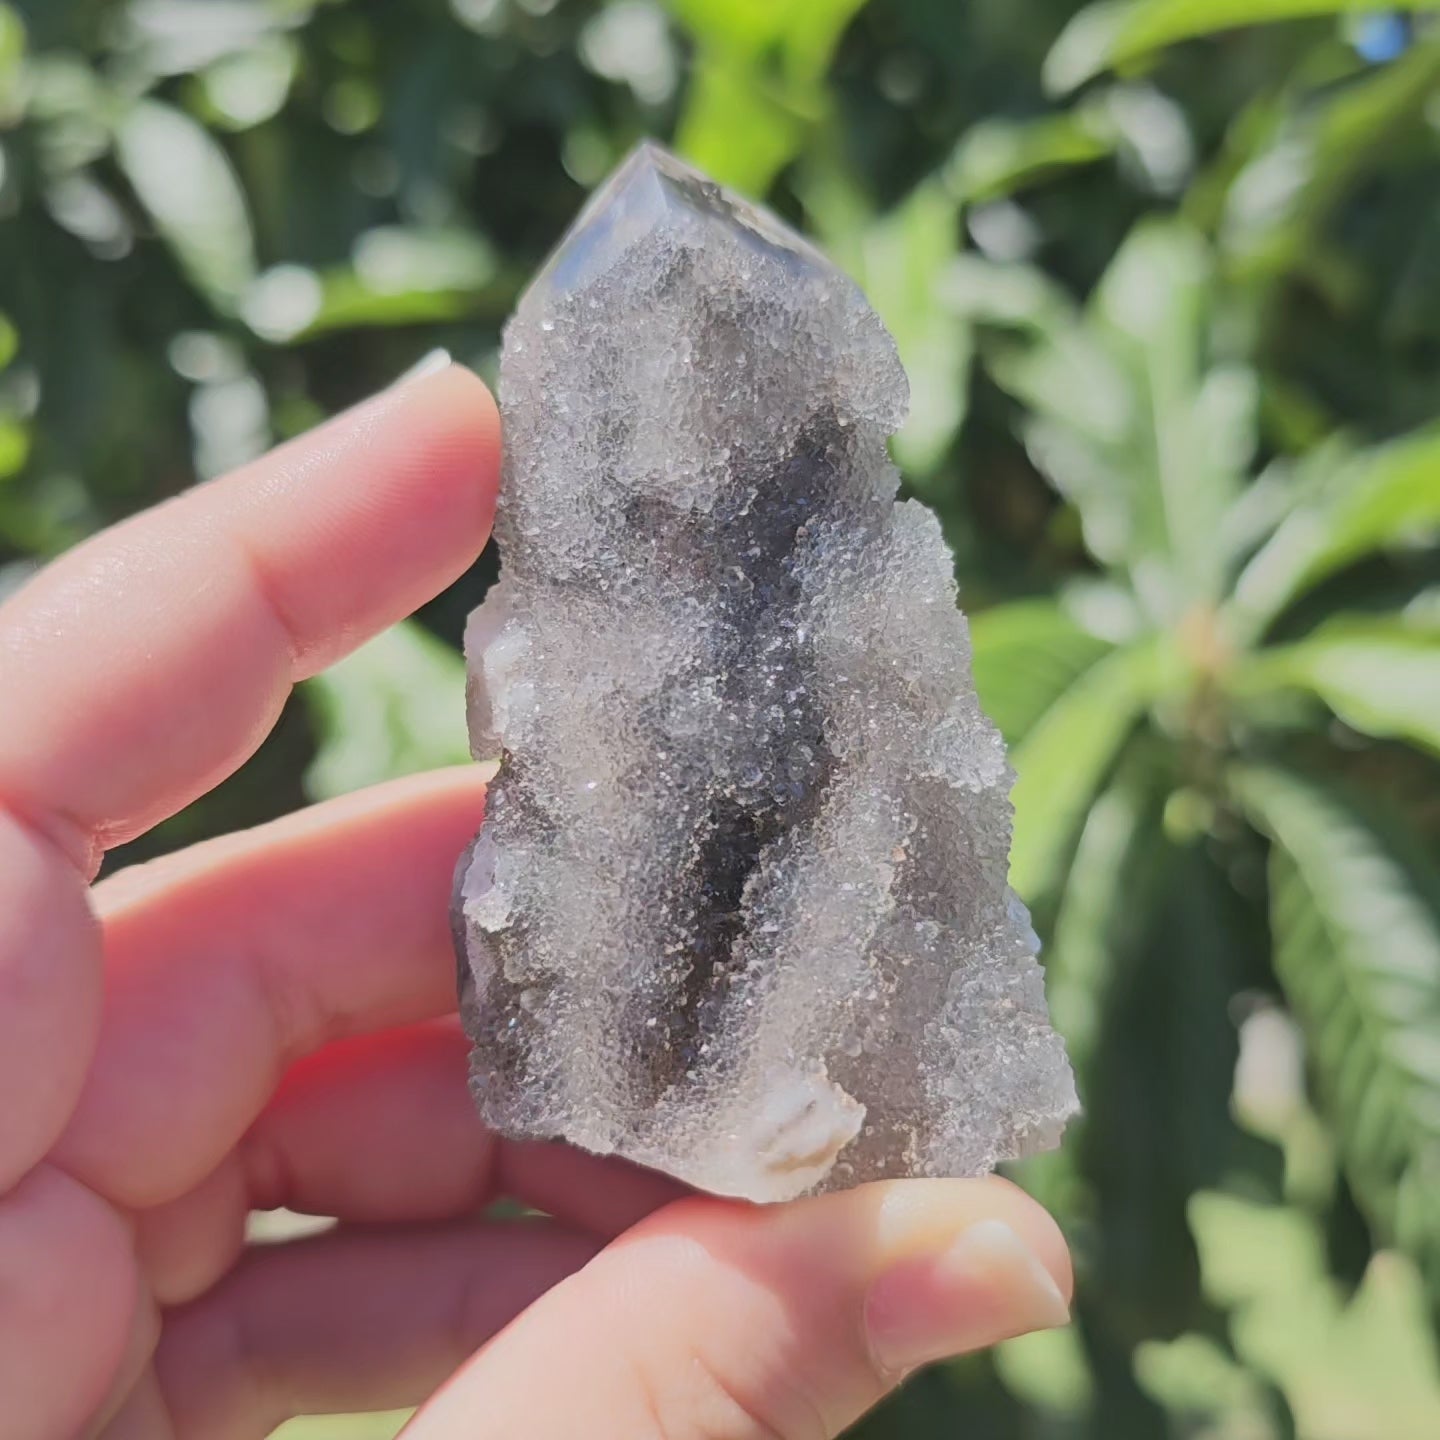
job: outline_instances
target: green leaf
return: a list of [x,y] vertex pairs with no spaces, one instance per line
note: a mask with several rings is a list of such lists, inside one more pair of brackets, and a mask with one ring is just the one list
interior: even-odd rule
[[1076,508],[1088,547],[1100,561],[1125,569],[1147,612],[1162,623],[1173,623],[1191,604],[1217,602],[1224,590],[1228,557],[1220,523],[1235,499],[1255,444],[1257,387],[1251,371],[1234,365],[1207,368],[1213,269],[1207,246],[1198,233],[1180,220],[1148,221],[1134,228],[1103,277],[1083,317],[1052,304],[1037,312],[1029,338],[999,337],[984,350],[992,376],[1032,411],[1024,432],[1034,462]]
[[1060,606],[1049,600],[1026,600],[995,607],[970,617],[973,677],[983,707],[1011,747],[1021,742],[1045,712],[1087,669],[1113,648],[1080,627]]
[[865,0],[666,0],[669,9],[698,42],[710,48],[757,60],[768,51],[781,50],[793,75],[811,81],[820,79],[842,34]]
[[320,743],[306,777],[306,789],[313,798],[327,798],[400,776],[469,760],[465,720],[465,669],[460,655],[413,621],[406,621],[381,634],[337,665],[306,683],[304,691],[313,709]]
[[942,276],[959,249],[958,202],[933,180],[916,187],[901,205],[870,225],[859,236],[860,273],[855,276],[891,332],[911,383],[910,410],[905,424],[893,439],[893,453],[908,478],[922,480],[931,475],[950,447],[962,422],[972,347],[970,329],[961,317],[935,301]]
[[1329,621],[1297,644],[1261,651],[1239,683],[1298,687],[1312,692],[1352,728],[1375,737],[1405,739],[1440,756],[1440,625],[1410,624],[1396,617],[1343,617]]
[[4,313],[0,311],[0,370],[5,369],[15,357],[19,347],[19,335],[17,329]]
[[1233,789],[1257,826],[1271,837],[1271,919],[1276,973],[1305,1032],[1327,1106],[1339,1129],[1342,1153],[1352,1185],[1374,1217],[1421,1261],[1440,1292],[1440,874],[1417,838],[1395,818],[1377,816],[1332,785],[1275,767],[1246,767],[1232,774]]
[[275,343],[291,343],[340,330],[433,323],[460,318],[482,310],[502,313],[514,293],[513,277],[501,276],[493,248],[479,235],[461,230],[384,226],[363,232],[353,246],[353,264],[317,273],[301,266],[279,265],[257,277],[244,297],[240,312],[256,333]]
[[1053,1020],[1066,1041],[1069,1055],[1083,1086],[1107,1014],[1112,1010],[1116,980],[1139,960],[1153,921],[1154,906],[1165,879],[1168,844],[1162,827],[1170,779],[1151,751],[1139,744],[1131,746],[1114,779],[1091,804],[1071,863],[1046,956],[1047,993]]
[[[1217,1184],[1240,1169],[1248,1146],[1229,1115],[1229,1093],[1239,1043],[1231,1011],[1251,939],[1229,883],[1198,844],[1175,845],[1141,818],[1139,833],[1125,840],[1119,853],[1151,835],[1154,844],[1136,878],[1138,915],[1116,917],[1123,927],[1112,932],[1124,947],[1117,957],[1099,955],[1100,1017],[1081,1076],[1085,1112],[1076,1138],[1081,1165],[1093,1198],[1092,1273],[1102,1277],[1105,1313],[1114,1341],[1129,1350],[1138,1340],[1206,1323],[1186,1206],[1197,1188]],[[1106,845],[1091,853],[1096,866]]]
[[1069,1326],[1035,1333],[1002,1343],[992,1352],[993,1362],[1007,1390],[1031,1411],[1066,1417],[1078,1422],[1094,1404],[1096,1383],[1078,1327]]
[[11,123],[19,118],[22,108],[26,34],[22,20],[13,5],[0,3],[0,124]]
[[698,58],[675,139],[676,150],[718,181],[755,196],[763,196],[774,177],[799,151],[808,128],[820,118],[812,97],[797,97],[785,89],[768,72],[723,53]]
[[1015,820],[1010,873],[1011,884],[1024,899],[1033,903],[1057,891],[1067,855],[1093,796],[1103,783],[1159,684],[1160,663],[1156,646],[1147,642],[1115,650],[1089,667],[1047,709],[1010,756],[1018,778],[1013,793]]
[[1349,1296],[1327,1267],[1325,1237],[1315,1216],[1297,1207],[1266,1205],[1234,1195],[1206,1192],[1195,1196],[1190,1207],[1191,1223],[1200,1252],[1206,1292],[1229,1311],[1229,1330],[1236,1351],[1250,1368],[1281,1387],[1293,1418],[1288,1432],[1274,1424],[1237,1430],[1236,1434],[1293,1434],[1338,1440],[1353,1428],[1375,1437],[1426,1436],[1440,1432],[1440,1376],[1421,1278],[1400,1254],[1382,1252],[1372,1259],[1357,1290]]
[[1234,591],[1235,614],[1246,636],[1258,636],[1290,603],[1326,577],[1376,551],[1399,545],[1435,544],[1440,538],[1440,427],[1434,425],[1390,443],[1334,461],[1327,470],[1311,478],[1306,494],[1242,571]]
[[1096,162],[1115,153],[1114,127],[1101,126],[1092,112],[1081,111],[1073,114],[1051,115],[1023,122],[996,119],[981,121],[966,132],[957,145],[946,168],[946,181],[958,200],[969,205],[998,199],[1075,167]]
[[1290,106],[1264,146],[1238,171],[1227,191],[1220,233],[1223,246],[1237,260],[1240,274],[1280,278],[1306,265],[1328,218],[1359,182],[1395,153],[1395,143],[1419,123],[1440,79],[1440,44],[1422,42],[1392,64],[1379,67],[1311,103]]
[[232,312],[255,275],[254,243],[246,199],[224,150],[205,129],[180,110],[152,99],[138,102],[121,123],[116,134],[116,154],[128,180],[186,273],[220,313]]
[[0,414],[0,483],[21,472],[29,457],[31,448],[31,437],[26,425],[15,419]]
[[278,3],[255,4],[252,0],[132,0],[116,18],[116,44],[133,66],[150,75],[189,74],[221,58],[263,46],[274,31],[298,25],[312,7],[310,0],[282,0]]
[[1045,61],[1041,78],[1050,94],[1066,93],[1107,69],[1128,66],[1171,44],[1225,30],[1265,23],[1335,14],[1440,9],[1440,0],[1104,0],[1081,11],[1061,32]]
[[835,46],[863,0],[668,0],[670,10],[697,41],[696,66],[676,135],[676,148],[716,179],[754,195],[762,195],[780,169],[798,154],[807,135],[823,118],[830,104],[823,82]]
[[300,51],[290,36],[268,35],[253,44],[219,57],[202,72],[203,97],[215,118],[226,128],[243,130],[262,123],[277,114],[284,106],[299,67]]
[[406,1409],[355,1415],[304,1416],[290,1421],[275,1430],[270,1440],[394,1440],[414,1413]]
[[1223,555],[1217,538],[1220,521],[1240,490],[1240,478],[1255,444],[1256,388],[1252,374],[1235,366],[1202,372],[1207,346],[1212,264],[1201,235],[1181,221],[1143,223],[1130,236],[1107,271],[1091,305],[1095,322],[1111,336],[1111,345],[1124,359],[1138,395],[1142,421],[1132,441],[1134,559],[1164,554],[1187,601],[1219,599],[1223,576]]
[[1197,1434],[1268,1436],[1280,1434],[1276,1401],[1263,1380],[1229,1354],[1228,1349],[1209,1336],[1188,1332],[1171,1340],[1144,1340],[1135,1349],[1134,1362],[1136,1378],[1142,1389],[1170,1413],[1184,1415]]

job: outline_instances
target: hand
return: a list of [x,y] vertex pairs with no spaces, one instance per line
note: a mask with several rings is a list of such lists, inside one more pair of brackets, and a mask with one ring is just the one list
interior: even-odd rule
[[[1064,1319],[1069,1261],[1052,1221],[1004,1182],[898,1182],[768,1209],[686,1195],[669,1180],[552,1145],[509,1145],[482,1131],[466,1091],[446,919],[452,863],[480,820],[484,790],[468,770],[388,785],[91,884],[104,848],[133,837],[212,787],[256,749],[291,688],[431,596],[465,569],[488,534],[498,476],[499,422],[484,386],[456,366],[397,387],[226,479],[198,488],[75,549],[0,607],[0,1433],[8,1440],[242,1440],[299,1413],[389,1407],[421,1401],[455,1372],[413,1422],[412,1436],[701,1440],[833,1437],[914,1365]],[[245,1251],[246,1213],[281,1206],[340,1218],[329,1235]],[[545,1222],[489,1222],[481,1210],[505,1193],[549,1214]]]

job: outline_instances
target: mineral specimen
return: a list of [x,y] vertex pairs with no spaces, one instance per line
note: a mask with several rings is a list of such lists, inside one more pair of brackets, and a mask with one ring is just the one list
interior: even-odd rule
[[715,1192],[768,1201],[891,1175],[969,1175],[1055,1142],[1076,1103],[1062,1044],[1049,1027],[1029,916],[1006,884],[1011,776],[1000,739],[977,705],[949,554],[934,516],[912,500],[900,503],[885,443],[906,414],[908,388],[891,339],[854,285],[781,223],[649,144],[632,155],[589,205],[519,304],[506,332],[500,385],[507,461],[496,528],[503,576],[469,623],[470,727],[475,756],[502,759],[483,827],[456,876],[463,1021],[474,1042],[472,1084],[486,1121],[509,1136],[562,1137],[595,1152],[620,1154]]

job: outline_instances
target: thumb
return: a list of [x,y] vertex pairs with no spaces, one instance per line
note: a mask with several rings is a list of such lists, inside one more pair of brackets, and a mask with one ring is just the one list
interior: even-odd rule
[[975,1181],[901,1181],[766,1208],[696,1196],[659,1210],[538,1301],[462,1369],[413,1421],[405,1440],[473,1440],[522,1434],[531,1440],[759,1440],[830,1440],[916,1366],[1067,1321],[1071,1273],[1065,1245],[1053,1220],[1015,1186],[992,1179]]

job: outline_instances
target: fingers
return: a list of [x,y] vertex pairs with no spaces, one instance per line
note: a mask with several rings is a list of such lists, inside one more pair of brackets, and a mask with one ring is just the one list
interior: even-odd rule
[[[1046,1213],[1011,1185],[992,1181],[901,1181],[766,1209],[696,1198],[662,1209],[533,1307],[455,1377],[413,1422],[406,1440],[469,1440],[524,1434],[528,1440],[558,1440],[578,1434],[606,1440],[820,1440],[837,1435],[916,1365],[1064,1321],[1071,1275],[1062,1239]],[[566,1356],[566,1384],[547,1383],[557,1354]]]
[[256,1118],[290,1061],[337,1037],[413,1021],[454,1009],[454,964],[447,917],[454,862],[480,822],[484,790],[474,769],[462,768],[380,786],[146,867],[141,875],[96,890],[105,928],[107,996],[98,1044],[76,1111],[55,1152],[63,1166],[105,1195],[132,1207],[155,1205],[183,1193],[211,1172]]
[[223,480],[196,489],[103,534],[50,566],[0,609],[0,665],[6,708],[0,736],[0,806],[26,818],[92,872],[101,848],[133,836],[210,788],[252,752],[273,722],[292,681],[315,672],[443,588],[474,558],[488,533],[498,477],[498,419],[488,392],[472,374],[455,367],[383,394]]
[[90,912],[84,880],[61,852],[38,834],[0,812],[0,1040],[0,1196],[43,1156],[60,1132],[78,1096],[100,1025],[100,931]]
[[285,1208],[363,1223],[461,1218],[503,1194],[580,1228],[610,1239],[653,1210],[686,1192],[678,1181],[562,1145],[503,1142],[482,1126],[467,1084],[469,1044],[455,1016],[331,1047],[295,1067],[239,1149],[251,1209]]
[[85,1422],[100,1408],[128,1359],[134,1317],[142,1310],[143,1294],[126,1226],[117,1214],[96,1196],[54,1168],[42,1164],[0,1199],[0,1416],[0,1428],[8,1440],[46,1440],[80,1433]]
[[258,1122],[216,1171],[180,1199],[136,1215],[136,1239],[147,1281],[163,1304],[174,1305],[203,1293],[229,1269],[242,1250],[248,1212],[281,1207],[355,1222],[413,1222],[469,1217],[503,1193],[545,1211],[569,1225],[608,1239],[659,1206],[686,1192],[666,1177],[559,1145],[501,1143],[480,1124],[466,1081],[468,1046],[454,1017],[338,1044],[294,1067]]
[[151,1368],[145,1372],[114,1415],[99,1430],[99,1440],[175,1440],[175,1435],[156,1376]]
[[[340,1232],[255,1253],[205,1298],[170,1315],[155,1363],[177,1440],[258,1440],[286,1418],[301,1413],[383,1409],[415,1403],[529,1302],[589,1260],[597,1242],[543,1222],[506,1225],[470,1223],[414,1231]],[[554,1355],[548,1383],[555,1383]]]

